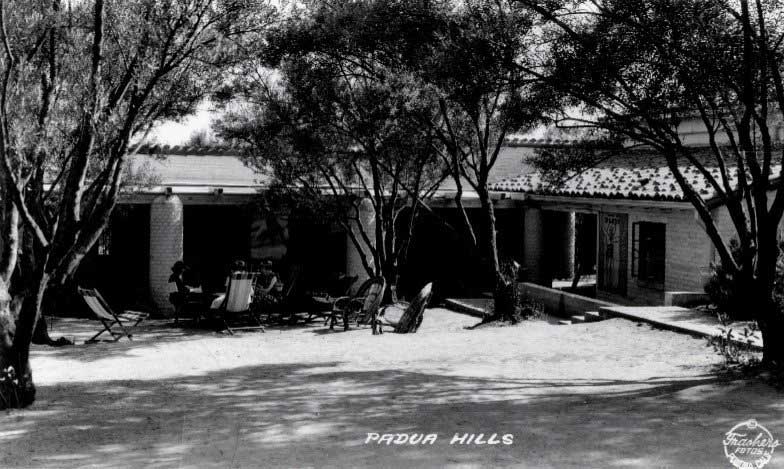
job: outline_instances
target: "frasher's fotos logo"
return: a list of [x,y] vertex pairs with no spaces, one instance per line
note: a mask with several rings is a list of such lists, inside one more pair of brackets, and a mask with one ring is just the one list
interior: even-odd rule
[[736,425],[726,433],[723,442],[725,455],[733,466],[739,469],[761,469],[769,463],[776,447],[780,444],[766,428],[753,419],[749,419]]

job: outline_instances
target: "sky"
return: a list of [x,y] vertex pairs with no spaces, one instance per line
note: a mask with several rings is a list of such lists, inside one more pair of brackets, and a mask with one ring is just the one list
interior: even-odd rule
[[150,144],[172,145],[181,145],[186,144],[191,135],[203,131],[209,132],[211,123],[216,115],[210,103],[203,103],[195,114],[182,119],[178,121],[173,121],[162,123],[152,130],[147,139]]

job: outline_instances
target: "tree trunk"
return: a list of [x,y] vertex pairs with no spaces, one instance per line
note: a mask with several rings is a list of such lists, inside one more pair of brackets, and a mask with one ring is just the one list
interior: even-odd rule
[[46,345],[56,347],[66,345],[74,345],[71,341],[63,336],[55,340],[49,334],[48,324],[46,318],[46,314],[52,315],[58,300],[63,298],[62,292],[66,289],[62,286],[49,284],[49,286],[42,285],[43,298],[29,298],[25,303],[25,307],[38,307],[40,310],[36,313],[38,316],[32,339],[32,343],[42,345]]
[[0,409],[28,407],[34,401],[36,393],[32,378],[32,371],[29,364],[29,343],[24,347],[20,347],[15,340],[18,331],[15,327],[21,303],[17,298],[12,301],[6,284],[0,280]]
[[33,334],[32,343],[36,344],[45,345],[53,345],[57,343],[50,336],[48,330],[48,326],[45,317],[42,311],[36,324]]
[[383,304],[391,304],[397,302],[398,298],[397,295],[397,291],[399,276],[399,270],[396,262],[394,260],[386,262],[382,269],[382,275],[386,282],[387,287],[386,287],[382,301]]
[[751,291],[753,300],[749,307],[758,312],[758,323],[763,339],[763,362],[769,366],[778,367],[784,366],[784,318],[775,294],[776,287],[777,265],[780,254],[775,229],[769,228],[777,225],[765,223],[767,221],[758,216],[759,229],[756,275]]
[[778,367],[784,366],[784,335],[784,317],[778,309],[777,305],[768,306],[768,310],[765,315],[766,318],[758,321],[762,333],[763,345],[763,363],[771,366]]
[[[57,345],[63,343],[53,340],[49,335],[43,309],[47,304],[44,297],[38,298],[39,293],[47,298],[55,299],[46,284],[41,284],[41,274],[43,270],[39,262],[42,264],[47,257],[47,251],[28,233],[24,238],[22,253],[20,257],[20,269],[13,285],[25,287],[20,296],[24,296],[24,302],[22,307],[28,315],[34,314],[38,317],[33,332],[32,343],[46,345]],[[29,311],[34,308],[41,309],[40,311]],[[37,284],[40,288],[34,289]]]
[[488,270],[494,285],[498,284],[498,280],[502,278],[497,246],[496,223],[494,208],[488,192],[482,190],[479,195],[482,214],[484,220],[481,240],[483,255],[489,260]]
[[496,222],[494,208],[487,191],[480,191],[479,195],[484,221],[483,233],[481,242],[483,246],[484,256],[489,260],[488,273],[493,286],[494,308],[492,319],[514,321],[514,316],[516,304],[515,286],[514,281],[510,282],[505,279],[502,272],[498,252],[496,230]]
[[[35,391],[29,359],[30,346],[40,311],[48,275],[42,273],[41,280],[30,301],[18,302],[20,310],[13,335],[13,341],[9,340],[9,331],[14,327],[9,325],[3,319],[0,333],[3,343],[0,347],[0,396],[0,405],[8,408],[17,407],[25,407],[31,404],[35,398]],[[0,301],[3,306],[0,310],[0,316],[6,319],[13,319],[14,315],[8,301]],[[11,298],[8,294],[7,287],[3,286],[0,292],[0,297]]]

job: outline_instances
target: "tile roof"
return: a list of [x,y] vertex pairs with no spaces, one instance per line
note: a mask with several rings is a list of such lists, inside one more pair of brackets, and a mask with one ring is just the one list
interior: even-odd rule
[[[540,170],[532,168],[504,178],[491,184],[491,190],[498,192],[521,192],[531,194],[620,199],[672,201],[687,201],[668,166],[664,157],[650,150],[630,150],[622,154],[610,156],[591,168],[571,173],[557,181],[552,181]],[[715,197],[715,193],[705,178],[694,165],[683,160],[678,166],[686,178],[704,199],[709,200]],[[716,179],[720,181],[719,167],[706,149],[695,151],[700,161]],[[735,188],[737,181],[737,169],[735,165],[728,162],[727,167],[731,185]],[[773,165],[772,174],[778,174],[781,165]]]
[[504,139],[504,146],[509,147],[546,148],[551,148],[555,147],[560,148],[574,146],[579,146],[587,144],[596,144],[600,142],[598,140],[580,139],[564,139],[538,138],[529,138],[518,136],[509,136]]
[[[588,169],[570,174],[558,181],[553,181],[531,163],[537,148],[563,146],[564,142],[516,139],[506,143],[490,175],[490,190],[497,192],[519,192],[531,194],[619,199],[674,201],[686,201],[663,157],[650,150],[633,150],[610,156]],[[215,188],[225,188],[228,194],[233,191],[253,192],[270,184],[270,177],[255,171],[244,164],[238,149],[226,147],[164,147],[144,147],[130,158],[131,181],[154,188],[152,192],[158,192],[167,187],[175,187],[182,191],[208,192]],[[683,161],[679,166],[686,177],[706,200],[713,198],[714,194],[707,181],[694,166]],[[715,177],[719,178],[719,169],[707,150],[697,150],[701,161]],[[448,178],[439,189],[440,193],[454,191],[456,185]],[[736,169],[733,163],[728,165],[732,185],[736,184]],[[781,165],[774,165],[772,173],[777,175]],[[465,183],[466,196],[470,197],[471,188]]]
[[242,188],[255,189],[268,185],[270,179],[245,165],[236,149],[205,147],[145,147],[130,158],[129,167],[133,181],[141,185],[166,187]]
[[[491,170],[489,176],[489,181],[491,184],[509,177],[509,175],[525,173],[532,170],[533,166],[527,161],[534,156],[535,150],[528,145],[502,146],[495,164]],[[456,190],[456,185],[453,179],[450,177],[443,181],[439,187],[439,192],[451,193]],[[467,182],[463,182],[463,189],[469,198],[473,190]]]

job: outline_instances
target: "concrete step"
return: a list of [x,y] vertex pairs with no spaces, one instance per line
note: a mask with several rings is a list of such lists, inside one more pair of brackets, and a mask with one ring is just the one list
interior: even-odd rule
[[572,321],[568,320],[560,320],[558,321],[559,325],[571,325],[572,323]]
[[486,308],[487,308],[488,300],[484,299],[454,299],[448,298],[443,302],[447,308],[453,311],[481,318],[484,316]]
[[596,311],[588,311],[583,313],[584,318],[585,316],[586,322],[593,322],[600,321],[604,319],[605,319],[601,314],[600,312]]
[[582,314],[578,315],[572,315],[570,319],[573,323],[578,323],[597,322],[603,319],[602,315],[596,311],[587,311]]

